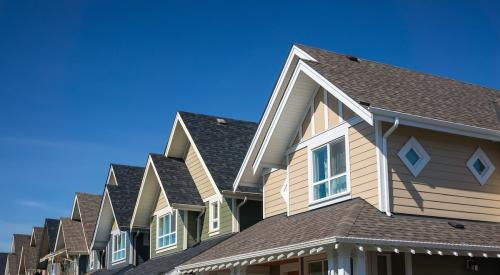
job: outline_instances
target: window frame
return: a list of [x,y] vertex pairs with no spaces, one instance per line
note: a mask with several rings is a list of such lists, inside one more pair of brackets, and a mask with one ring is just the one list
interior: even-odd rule
[[[492,175],[496,168],[495,167],[484,151],[479,147],[478,147],[468,160],[466,164],[466,165],[478,182],[483,186],[485,185]],[[482,174],[478,174],[480,173],[475,169],[474,165],[477,160],[481,161],[485,167],[485,169]]]
[[[112,234],[111,260],[112,264],[125,261],[127,257],[127,232],[125,231],[117,231],[113,233]],[[120,237],[120,245],[122,238],[124,241],[123,243],[125,247],[115,250],[115,245],[118,237]],[[124,252],[122,258],[116,258],[115,255],[120,253]]]
[[[343,124],[336,127],[313,138],[308,146],[308,170],[309,208],[312,209],[346,200],[351,198],[350,166],[349,136],[348,130],[351,125],[349,124]],[[346,190],[342,192],[319,199],[314,200],[314,186],[321,183],[317,182],[313,183],[313,151],[317,150],[327,145],[328,169],[331,169],[330,164],[330,153],[329,144],[340,138],[344,138],[345,146],[345,173],[331,177],[330,176],[322,181],[328,182],[333,179],[341,177],[345,175],[346,179]]]
[[[156,213],[156,251],[158,251],[177,247],[178,239],[177,233],[178,219],[177,210],[173,209],[169,211],[162,211],[158,213]],[[175,224],[174,231],[163,235],[160,235],[160,221],[163,217],[164,218],[168,216],[170,220],[170,226],[172,223],[172,219],[175,219]],[[175,236],[175,242],[171,243],[169,243],[166,245],[160,246],[160,239],[162,238],[166,238],[170,239],[171,234]]]
[[[423,170],[427,165],[430,162],[431,158],[428,154],[423,147],[413,135],[401,148],[398,152],[398,156],[408,169],[414,177],[417,177]],[[418,155],[419,159],[414,165],[407,159],[406,155],[411,149]]]
[[[219,200],[217,199],[213,200],[210,200],[209,203],[209,232],[211,233],[218,232],[220,229],[220,210],[221,204]],[[217,218],[214,218],[214,213],[213,206],[214,204],[217,205]],[[217,221],[217,227],[214,227],[213,224],[214,221]]]

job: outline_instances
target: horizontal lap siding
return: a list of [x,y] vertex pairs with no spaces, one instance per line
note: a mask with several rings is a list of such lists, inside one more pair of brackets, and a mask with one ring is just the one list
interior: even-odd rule
[[286,212],[286,204],[281,194],[281,190],[286,179],[286,170],[283,169],[274,171],[264,176],[264,205],[265,217],[269,217]]
[[176,210],[177,219],[176,230],[177,230],[176,235],[176,239],[177,243],[175,248],[159,252],[158,253],[156,249],[157,245],[157,219],[156,215],[152,217],[152,220],[150,226],[150,234],[151,244],[150,246],[151,258],[153,258],[161,256],[166,255],[179,251],[183,249],[184,223],[184,216],[182,210]]
[[195,151],[193,146],[189,145],[187,153],[185,162],[190,173],[194,181],[202,199],[206,199],[216,194],[215,193],[212,183],[210,181],[205,169],[202,165],[201,161]]
[[289,185],[290,207],[290,215],[291,215],[307,211],[309,202],[308,173],[308,166],[307,168],[308,159],[307,148],[304,148],[295,152],[289,156]]
[[374,127],[364,122],[362,122],[354,126],[349,129],[349,140],[351,184],[352,197],[359,197],[364,199],[376,207],[378,206],[378,187],[377,164],[375,137]]
[[[391,174],[393,201],[393,208],[394,212],[465,219],[500,222],[500,145],[491,142],[470,138],[405,127],[400,127],[389,139],[389,167]],[[431,160],[416,178],[412,175],[396,154],[411,136],[414,136],[430,156]],[[465,164],[479,145],[497,169],[484,186],[480,185]]]
[[[233,225],[232,198],[224,198],[220,204],[219,232],[212,237],[214,237],[234,232],[233,231]],[[209,202],[205,203],[206,210],[203,216],[203,222],[201,236],[201,241],[211,238],[209,230]]]

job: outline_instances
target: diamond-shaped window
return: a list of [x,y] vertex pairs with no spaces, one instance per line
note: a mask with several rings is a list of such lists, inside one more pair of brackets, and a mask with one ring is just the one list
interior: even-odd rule
[[494,171],[496,169],[487,156],[481,148],[478,148],[474,153],[469,159],[467,163],[467,166],[472,173],[481,185],[484,185],[488,180]]
[[430,157],[424,149],[417,140],[412,136],[408,141],[400,150],[398,154],[399,157],[415,177],[420,173],[430,160]]

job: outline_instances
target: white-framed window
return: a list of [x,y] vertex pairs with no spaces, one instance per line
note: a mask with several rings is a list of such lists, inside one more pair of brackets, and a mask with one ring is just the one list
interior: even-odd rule
[[118,233],[112,235],[112,262],[115,262],[123,260],[126,258],[126,242],[127,236],[126,232],[116,232]]
[[429,155],[415,138],[411,137],[401,149],[398,153],[399,157],[409,170],[415,178],[417,177],[431,159]]
[[347,193],[349,191],[347,175],[347,160],[346,153],[347,149],[345,134],[332,141],[318,147],[317,147],[311,151],[311,174],[312,178],[311,187],[311,202],[316,202],[331,198],[337,197]]
[[481,185],[484,185],[488,180],[494,171],[495,167],[481,148],[478,148],[470,158],[467,162],[467,166],[472,173]]
[[220,205],[219,200],[214,200],[209,202],[209,229],[211,232],[220,230],[219,229],[220,223]]
[[157,216],[157,249],[160,249],[176,245],[176,211],[172,209],[172,212],[167,214]]

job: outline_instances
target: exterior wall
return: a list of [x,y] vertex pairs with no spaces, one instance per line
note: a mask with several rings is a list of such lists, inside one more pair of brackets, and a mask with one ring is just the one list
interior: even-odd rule
[[201,241],[206,240],[212,237],[218,236],[234,232],[233,231],[233,224],[232,199],[224,197],[220,205],[220,217],[219,224],[220,222],[219,230],[217,234],[210,234],[209,229],[209,202],[205,203],[206,210],[203,219],[203,223],[201,233]]
[[378,207],[378,187],[377,160],[375,136],[375,128],[367,123],[363,122],[353,126],[349,130],[349,140],[351,183],[351,189],[352,197],[360,197],[376,207]]
[[308,148],[304,148],[289,155],[289,198],[290,202],[289,211],[290,215],[291,215],[307,211],[309,202],[308,171]]
[[161,191],[156,201],[156,204],[154,212],[155,212],[168,207],[168,202],[166,201],[166,197],[162,190]]
[[213,186],[209,179],[208,175],[202,165],[200,158],[199,158],[191,145],[188,145],[186,157],[185,162],[188,169],[194,181],[202,199],[204,200],[216,194]]
[[108,253],[106,253],[106,263],[105,265],[107,269],[111,269],[120,268],[128,265],[131,264],[130,257],[131,237],[130,233],[128,231],[127,233],[126,247],[125,254],[125,258],[126,259],[115,262],[112,261],[112,234],[109,235],[109,240],[107,245],[107,249]]
[[[403,213],[454,218],[500,222],[500,144],[477,139],[408,127],[401,126],[389,137],[389,154],[388,158],[390,175],[392,185],[393,211],[399,213]],[[396,154],[411,136],[415,137],[431,158],[429,162],[416,178],[410,172]],[[497,169],[483,187],[480,185],[465,164],[479,145]]]
[[[240,207],[239,212],[240,221],[239,222],[239,230],[242,231],[258,222],[262,220],[262,203],[263,202],[259,201],[248,200],[244,205]],[[237,205],[243,201],[239,199],[236,201],[236,205]]]
[[157,244],[157,217],[158,216],[154,215],[150,224],[150,238],[151,242],[150,247],[150,258],[154,258],[160,256],[167,255],[179,251],[183,249],[184,233],[185,222],[183,212],[183,210],[176,210],[176,214],[177,222],[176,224],[177,228],[176,239],[177,243],[175,247],[170,248],[166,250],[162,250],[158,251],[156,250]]
[[281,194],[281,190],[286,179],[286,170],[277,170],[263,176],[263,192],[264,198],[263,202],[264,206],[264,216],[269,217],[286,212],[287,208],[286,203]]

